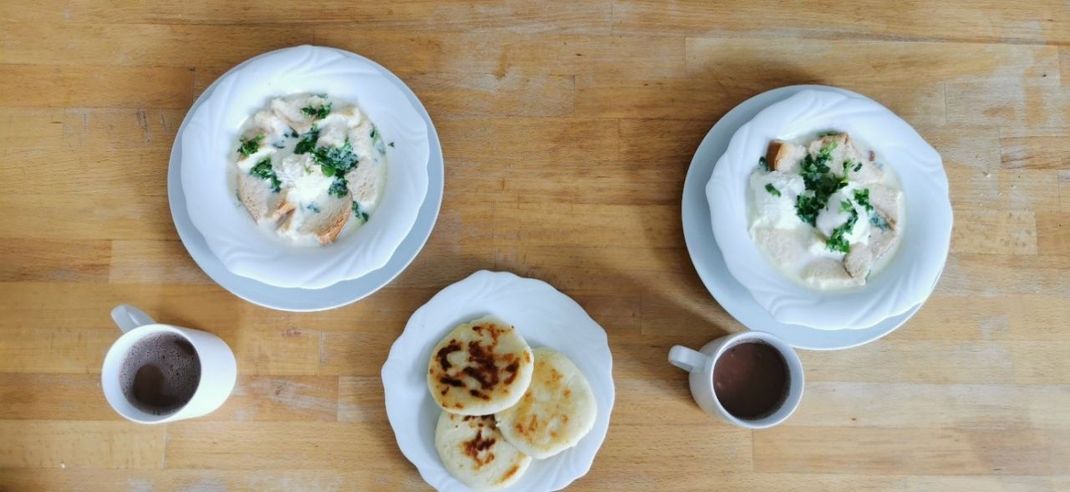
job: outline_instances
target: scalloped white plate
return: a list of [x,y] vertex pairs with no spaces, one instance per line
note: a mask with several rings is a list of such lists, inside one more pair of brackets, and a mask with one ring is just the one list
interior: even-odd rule
[[[907,123],[874,100],[841,91],[809,88],[764,109],[736,131],[716,166],[706,188],[714,236],[733,276],[779,322],[830,330],[857,329],[870,327],[890,317],[900,315],[924,301],[930,294],[943,269],[949,248],[952,219],[947,180],[939,154]],[[836,292],[823,292],[805,287],[788,279],[767,261],[753,242],[748,232],[746,192],[748,178],[772,139],[790,139],[824,130],[844,131],[864,141],[876,151],[880,161],[895,171],[903,187],[905,207],[904,229],[898,250],[882,271],[872,276],[864,287]]]
[[714,238],[711,226],[710,207],[705,195],[705,187],[719,158],[724,152],[731,137],[737,129],[764,108],[807,88],[823,88],[831,90],[842,90],[821,86],[789,86],[775,89],[756,95],[739,104],[717,121],[698,146],[687,173],[682,198],[682,221],[685,240],[692,263],[704,285],[718,303],[734,318],[745,327],[771,333],[797,348],[815,350],[836,350],[856,347],[876,340],[890,333],[904,324],[921,308],[920,304],[902,315],[891,317],[867,329],[830,331],[780,323],[771,317],[730,273]]
[[[341,281],[354,279],[385,266],[413,226],[428,189],[427,163],[430,151],[428,124],[387,70],[374,62],[342,50],[307,45],[273,51],[243,63],[220,78],[209,96],[191,112],[179,140],[181,147],[181,179],[189,218],[205,239],[210,249],[231,272],[277,287],[320,289]],[[388,149],[387,179],[381,202],[369,222],[330,245],[319,247],[296,247],[266,235],[247,214],[227,181],[227,171],[242,123],[273,97],[302,92],[325,92],[340,100],[355,102],[372,118],[385,140],[396,144]]]
[[573,300],[543,281],[519,277],[507,272],[478,271],[467,278],[445,288],[412,314],[404,331],[395,342],[382,369],[387,415],[402,453],[415,465],[425,481],[440,491],[463,491],[469,489],[451,476],[442,465],[434,446],[434,427],[441,411],[429,395],[426,380],[426,371],[432,348],[457,324],[486,315],[494,315],[515,326],[532,347],[549,347],[567,355],[579,368],[589,381],[598,406],[595,427],[576,446],[546,460],[534,460],[525,475],[506,491],[548,491],[562,489],[588,472],[607,432],[614,399],[614,386],[612,376],[612,358],[605,331]]
[[[384,267],[352,280],[343,281],[318,290],[276,287],[230,273],[209,249],[204,238],[190,222],[181,183],[181,147],[177,138],[172,148],[168,171],[168,200],[175,228],[184,246],[197,265],[215,282],[236,296],[258,305],[274,309],[298,312],[319,311],[339,307],[359,300],[377,291],[395,278],[414,260],[426,242],[435,225],[442,201],[444,182],[444,163],[437,133],[429,116],[415,95],[394,75],[388,73],[388,77],[403,92],[417,109],[427,125],[431,152],[427,165],[429,180],[428,194],[421,206],[415,225]],[[216,88],[213,82],[191,106],[190,114]],[[190,118],[188,113],[177,134],[182,134],[186,121]],[[243,63],[250,63],[254,58]]]

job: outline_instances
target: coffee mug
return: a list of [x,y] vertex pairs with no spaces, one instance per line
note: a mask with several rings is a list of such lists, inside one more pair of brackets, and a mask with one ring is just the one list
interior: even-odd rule
[[[802,364],[793,348],[773,335],[757,331],[747,331],[715,339],[708,343],[698,351],[679,345],[672,347],[669,353],[669,362],[690,373],[689,378],[690,390],[695,401],[706,412],[720,417],[730,423],[744,428],[757,429],[772,427],[786,420],[796,409],[801,401],[804,385],[804,374]],[[718,397],[714,384],[716,363],[732,348],[743,343],[763,343],[775,349],[783,359],[787,375],[787,387],[779,404],[771,408],[770,412],[756,418],[741,418],[728,411]]]
[[[112,310],[111,316],[123,333],[113,344],[105,356],[102,369],[101,383],[107,401],[118,414],[131,421],[144,424],[158,424],[203,416],[219,408],[227,399],[235,386],[237,374],[236,359],[230,347],[219,337],[203,331],[157,323],[143,312],[129,305],[119,305]],[[171,335],[188,344],[199,362],[199,379],[189,399],[177,409],[161,414],[143,410],[133,403],[123,391],[121,377],[124,364],[131,355],[131,350],[140,342],[157,335]]]

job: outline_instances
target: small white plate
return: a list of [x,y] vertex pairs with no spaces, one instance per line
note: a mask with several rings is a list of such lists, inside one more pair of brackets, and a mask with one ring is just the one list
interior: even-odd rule
[[584,374],[593,390],[598,408],[594,428],[576,446],[548,459],[533,461],[527,473],[507,491],[548,491],[562,489],[588,472],[607,432],[615,392],[612,376],[612,358],[605,331],[574,301],[545,282],[519,277],[511,273],[479,271],[441,291],[413,313],[404,331],[395,342],[382,369],[387,414],[402,453],[415,465],[426,482],[440,491],[461,491],[469,489],[449,474],[440,461],[434,443],[434,429],[441,411],[428,393],[426,373],[432,348],[456,325],[486,315],[494,315],[515,326],[532,347],[548,347],[567,355]]
[[[928,299],[942,271],[948,254],[953,217],[948,191],[949,186],[940,155],[906,122],[876,101],[860,95],[828,88],[814,88],[801,91],[763,109],[734,133],[724,153],[718,160],[706,189],[714,236],[731,273],[775,319],[784,323],[828,330],[858,329],[872,326],[885,319],[902,314]],[[812,134],[829,129],[846,132],[876,151],[877,156],[893,170],[902,186],[904,210],[899,222],[905,224],[897,250],[880,273],[869,279],[864,287],[832,292],[821,292],[790,280],[773,266],[751,238],[747,216],[749,179],[770,141]]]
[[682,202],[682,217],[685,239],[690,256],[699,276],[710,293],[727,312],[747,328],[772,333],[798,349],[833,350],[855,347],[878,339],[895,330],[913,316],[922,305],[917,305],[900,315],[886,319],[869,328],[850,330],[821,330],[777,322],[730,273],[714,238],[711,226],[711,216],[705,192],[706,185],[720,156],[724,153],[731,138],[739,128],[768,106],[785,99],[803,90],[816,88],[842,90],[823,86],[790,86],[775,89],[759,94],[743,102],[724,115],[710,130],[697,149],[686,177]]
[[[429,185],[427,167],[430,151],[428,124],[403,84],[385,68],[359,55],[333,48],[304,45],[269,52],[240,64],[213,83],[214,89],[189,113],[176,139],[181,146],[181,179],[189,217],[211,250],[232,273],[278,287],[320,289],[345,280],[351,280],[385,266],[414,225]],[[323,247],[297,247],[269,236],[254,222],[238,199],[228,173],[242,124],[274,97],[307,92],[320,93],[358,104],[390,146],[385,148],[387,173],[383,195],[369,221],[354,231]]]
[[[388,74],[390,79],[402,90],[427,124],[430,154],[427,164],[429,183],[427,194],[419,210],[415,224],[385,266],[355,279],[343,281],[322,289],[280,288],[231,273],[210,250],[203,237],[190,221],[181,182],[181,146],[177,137],[172,149],[168,172],[168,198],[173,220],[181,241],[198,266],[215,282],[236,296],[255,304],[274,309],[298,312],[318,311],[336,308],[359,300],[375,292],[390,282],[410,264],[424,246],[436,222],[442,201],[444,182],[444,163],[438,135],[428,114],[416,96],[395,76]],[[213,83],[193,104],[187,118],[216,87]],[[179,129],[180,135],[186,123],[185,119]]]

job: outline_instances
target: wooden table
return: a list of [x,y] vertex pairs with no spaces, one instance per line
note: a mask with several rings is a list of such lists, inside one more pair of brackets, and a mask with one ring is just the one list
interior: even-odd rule
[[[848,489],[973,490],[1070,488],[1070,5],[1064,0],[782,2],[758,0],[656,2],[635,0],[488,3],[463,0],[376,2],[36,0],[0,2],[0,241],[0,489],[157,490],[395,490],[427,487],[398,450],[385,417],[379,369],[410,313],[440,289],[478,269],[508,270],[548,281],[578,300],[608,332],[614,355],[617,400],[608,437],[589,475],[575,483],[576,490]],[[811,82],[837,85],[875,97],[909,121],[943,154],[957,219],[950,258],[934,296],[911,322],[884,340],[845,352],[804,352],[807,392],[798,414],[778,429],[753,432],[732,428],[705,415],[691,402],[683,373],[665,362],[671,344],[695,345],[742,328],[711,299],[693,271],[682,240],[679,205],[684,175],[699,140],[719,117],[746,97],[777,86]],[[435,232],[417,261],[390,286],[358,304],[323,313],[289,314],[256,307],[215,286],[187,256],[171,224],[164,177],[176,128],[195,97],[226,68],[263,51],[303,43],[337,46],[375,59],[402,77],[425,103],[440,133],[447,165],[445,199]],[[236,391],[223,408],[206,418],[163,426],[138,426],[123,421],[107,407],[98,384],[102,356],[117,334],[107,311],[121,301],[135,304],[163,321],[217,332],[236,350],[241,373]]]

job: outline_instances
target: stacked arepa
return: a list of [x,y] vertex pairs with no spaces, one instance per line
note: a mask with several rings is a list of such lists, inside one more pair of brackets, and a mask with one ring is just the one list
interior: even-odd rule
[[592,390],[584,375],[567,356],[548,348],[532,349],[516,328],[494,317],[484,317],[456,327],[432,349],[427,376],[428,389],[442,411],[435,430],[435,446],[443,464],[450,474],[474,490],[497,490],[517,482],[524,474],[533,460],[550,458],[576,445],[594,426],[597,407]]

